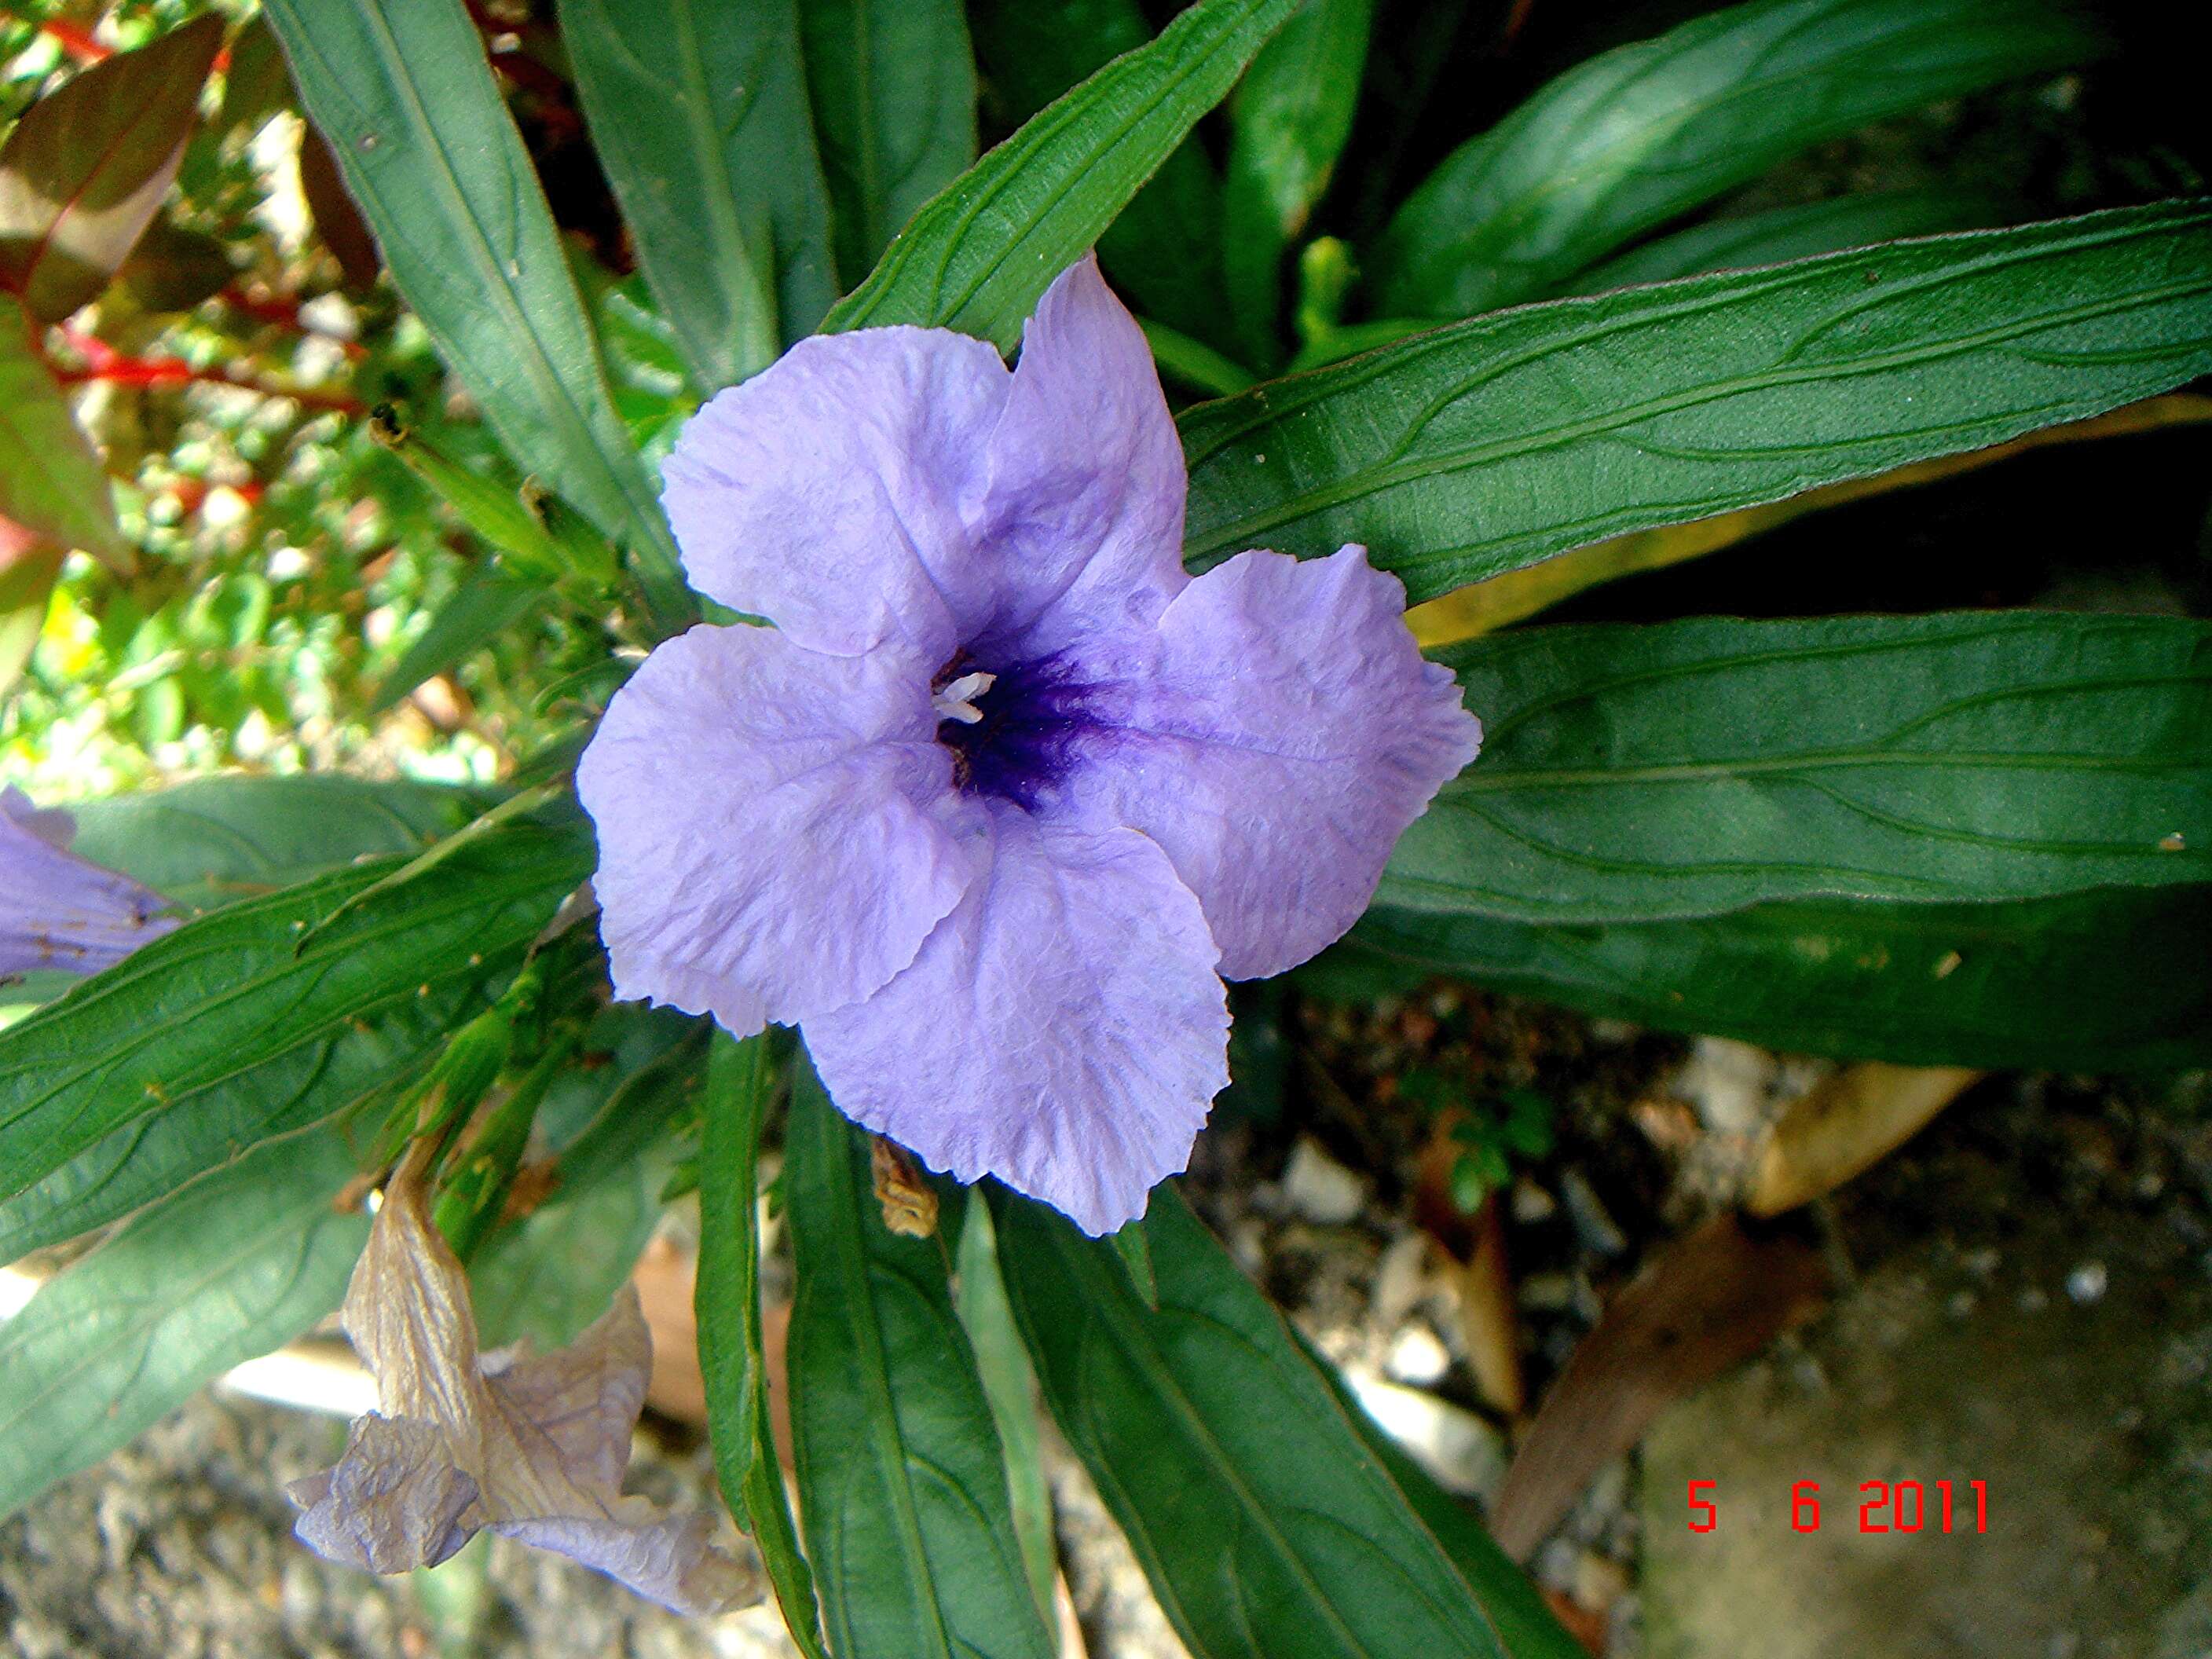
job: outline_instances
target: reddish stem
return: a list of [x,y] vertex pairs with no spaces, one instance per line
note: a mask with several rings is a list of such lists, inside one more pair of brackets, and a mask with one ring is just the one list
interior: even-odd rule
[[125,355],[95,337],[64,325],[58,331],[65,343],[85,361],[82,368],[55,368],[56,379],[64,386],[100,382],[152,388],[193,384],[222,386],[264,396],[287,398],[307,407],[359,416],[366,412],[365,404],[349,394],[263,383],[214,371],[198,369],[181,359],[172,357],[142,357]]
[[[115,49],[100,41],[82,27],[60,19],[47,19],[39,24],[40,31],[57,41],[70,57],[82,64],[96,64],[114,55]],[[229,46],[226,46],[219,49],[211,63],[211,71],[217,73],[228,72],[231,61]]]
[[47,19],[39,26],[41,32],[57,41],[67,54],[80,64],[98,63],[113,55],[113,49],[99,40],[81,26],[58,19]]

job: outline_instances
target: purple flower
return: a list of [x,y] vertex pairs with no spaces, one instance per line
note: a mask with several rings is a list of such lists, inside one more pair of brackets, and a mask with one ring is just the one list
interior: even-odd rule
[[0,787],[0,981],[39,969],[90,975],[112,965],[151,939],[177,926],[176,919],[160,915],[168,901],[130,878],[68,852],[76,828],[73,817],[64,810],[39,810],[20,789]]
[[686,428],[666,466],[665,501],[694,586],[775,627],[699,627],[659,647],[612,702],[578,773],[601,843],[596,884],[617,991],[712,1015],[738,1035],[795,1022],[840,1109],[966,1182],[990,1173],[1103,1233],[1142,1212],[1149,1187],[1181,1168],[1226,1073],[1224,977],[1273,975],[1338,939],[1367,905],[1396,837],[1476,750],[1480,733],[1445,669],[1423,662],[1402,620],[1403,589],[1352,547],[1313,562],[1249,551],[1193,580],[1181,566],[1185,463],[1141,333],[1086,259],[1059,277],[1028,324],[1016,372],[986,343],[947,331],[896,326],[802,342],[766,373],[714,398]]
[[650,1339],[633,1289],[627,1287],[610,1311],[568,1346],[539,1358],[522,1345],[480,1355],[464,1271],[428,1216],[412,1158],[390,1183],[344,1301],[343,1325],[377,1381],[382,1410],[356,1419],[337,1467],[293,1484],[289,1493],[302,1508],[296,1534],[325,1559],[387,1574],[441,1563],[482,1528],[567,1555],[681,1613],[718,1613],[755,1596],[753,1577],[710,1545],[708,1516],[661,1516],[645,1498],[619,1495],[649,1371]]

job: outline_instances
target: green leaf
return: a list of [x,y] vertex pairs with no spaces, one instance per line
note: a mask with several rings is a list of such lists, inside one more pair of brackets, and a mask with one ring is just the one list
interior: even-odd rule
[[374,231],[395,282],[511,454],[612,538],[627,543],[659,609],[672,617],[685,610],[673,546],[651,482],[615,410],[599,354],[541,188],[492,77],[479,36],[459,0],[274,0],[264,9],[283,45],[307,115],[329,139],[349,190]]
[[1470,1586],[1480,1586],[1483,1604],[1498,1632],[1501,1648],[1514,1659],[1586,1659],[1586,1651],[1562,1627],[1535,1587],[1488,1533],[1474,1510],[1444,1490],[1373,1420],[1333,1365],[1300,1335],[1299,1346],[1330,1387],[1357,1433],[1429,1532]]
[[1710,221],[1653,240],[1576,276],[1560,292],[1591,295],[1624,287],[1656,283],[1710,272],[1754,268],[1904,239],[2002,225],[2011,216],[2005,203],[1990,193],[1966,189],[1932,188],[1852,195]]
[[0,553],[7,552],[9,530],[62,551],[80,548],[118,572],[128,567],[131,552],[117,526],[106,476],[37,348],[29,321],[17,301],[0,295]]
[[280,46],[264,16],[258,13],[240,30],[230,44],[222,102],[211,125],[219,136],[238,129],[241,138],[250,137],[279,111],[292,105],[295,97]]
[[976,148],[975,69],[963,13],[957,0],[799,0],[799,16],[815,125],[833,213],[836,265],[848,283],[867,270],[914,215],[974,161]]
[[1054,1649],[1031,1595],[1011,1516],[1008,1481],[999,1437],[969,1345],[952,1308],[944,1239],[896,1237],[886,1229],[872,1191],[867,1135],[839,1115],[807,1066],[795,1073],[783,1179],[797,1273],[788,1346],[793,1437],[802,1514],[831,1649],[843,1659],[950,1659],[1012,1655],[1048,1659]]
[[43,629],[53,586],[58,580],[64,559],[63,550],[54,543],[34,537],[0,514],[0,697],[4,696],[27,664]]
[[658,306],[675,331],[691,381],[704,392],[737,383],[769,364],[786,343],[811,331],[838,294],[831,258],[828,196],[814,143],[794,0],[753,0],[744,5],[703,3],[702,0],[562,0],[561,29],[599,157],[622,208],[639,264]]
[[72,849],[94,862],[118,869],[180,904],[204,910],[290,885],[368,856],[416,853],[468,823],[489,803],[479,791],[402,781],[374,781],[329,774],[287,776],[230,775],[191,780],[164,789],[91,801],[70,807],[78,826]]
[[472,979],[484,963],[532,939],[592,866],[592,838],[580,823],[556,828],[526,822],[505,824],[417,877],[332,920],[356,896],[408,865],[404,854],[372,860],[264,896],[240,900],[161,938],[0,1034],[0,1199],[27,1188],[117,1129],[302,1045],[320,1042],[452,981]]
[[956,1261],[955,1308],[975,1352],[977,1368],[1005,1455],[1013,1527],[1040,1618],[1050,1627],[1055,1618],[1054,1589],[1057,1567],[1051,1496],[1042,1466],[1036,1374],[1012,1316],[999,1266],[994,1229],[987,1203],[971,1201],[964,1204]]
[[485,1003],[487,986],[512,968],[511,956],[487,966],[478,978],[437,985],[429,997],[409,998],[373,1019],[361,1021],[171,1099],[165,1108],[119,1127],[29,1188],[0,1202],[0,1261],[11,1261],[128,1216],[213,1169],[233,1163],[270,1141],[394,1096],[428,1064],[451,1029]]
[[759,1296],[758,1142],[772,1087],[764,1036],[738,1042],[717,1032],[710,1057],[700,1156],[701,1239],[695,1303],[711,1439],[720,1485],[732,1513],[744,1522],[761,1555],[788,1632],[809,1659],[823,1659],[819,1613],[811,1573],[799,1546],[773,1437]]
[[1318,556],[1354,541],[1404,580],[1414,602],[1620,532],[1686,521],[2097,413],[2212,371],[2212,202],[2191,201],[1916,242],[1521,309],[1432,331],[1350,361],[1191,410],[1180,422],[1192,474],[1185,552],[1195,568],[1254,546]]
[[1111,1243],[1084,1238],[1056,1212],[992,1188],[1006,1282],[1054,1416],[1114,1512],[1170,1620],[1194,1659],[1346,1659],[1416,1655],[1532,1656],[1544,1649],[1505,1646],[1501,1626],[1479,1599],[1491,1587],[1469,1584],[1418,1519],[1282,1319],[1202,1227],[1171,1184],[1155,1189],[1144,1222],[1160,1291],[1157,1312],[1144,1306]]
[[181,228],[167,216],[157,214],[116,275],[135,304],[151,313],[188,312],[220,292],[238,275],[224,241],[206,233]]
[[826,331],[902,323],[955,328],[1012,349],[1025,319],[1052,280],[1090,246],[1206,112],[1226,94],[1253,55],[1288,15],[1296,0],[1199,0],[1149,44],[1121,56],[1036,116],[921,210],[864,283],[830,312]]
[[208,13],[141,47],[91,65],[25,112],[0,149],[0,287],[19,296],[29,315],[45,323],[60,320],[94,300],[121,266],[173,181],[224,27],[220,15]]
[[[1239,336],[1224,283],[1220,234],[1222,185],[1218,172],[1194,137],[1178,145],[1097,239],[1101,264],[1135,310],[1203,346],[1233,352]],[[1150,42],[1154,32],[1135,0],[980,0],[969,9],[987,93],[1009,125],[1018,125],[1118,56]],[[1250,375],[1234,370],[1241,378],[1231,391],[1250,384]]]
[[1313,969],[1341,975],[1364,958],[1386,969],[1445,973],[1659,1029],[1727,1035],[1785,1051],[1922,1064],[2106,1072],[2174,1072],[2212,1063],[2212,890],[2106,890],[2057,898],[1976,905],[1807,901],[1768,904],[1717,916],[1611,927],[1549,926],[1376,908]]
[[599,1066],[565,1068],[538,1110],[538,1127],[554,1149],[551,1194],[525,1218],[495,1233],[469,1264],[472,1303],[484,1344],[493,1347],[529,1336],[543,1352],[568,1344],[604,1312],[629,1279],[664,1213],[663,1190],[678,1163],[678,1127],[698,1106],[708,1048],[702,1024],[668,1011],[617,1004],[603,1011],[586,1040],[588,1049],[611,1039],[614,1049]]
[[1158,1288],[1148,1238],[1140,1218],[1125,1224],[1111,1235],[1112,1241],[1128,1273],[1131,1283],[1146,1308],[1156,1311],[1158,1307]]
[[1715,915],[1768,900],[1811,897],[1973,902],[2046,896],[2104,885],[2156,886],[2212,880],[2212,623],[2161,617],[2014,611],[1757,623],[1729,619],[1508,631],[1443,653],[1487,726],[1483,756],[1442,792],[1393,853],[1377,899],[1390,907],[1550,922],[1627,921]]
[[1230,104],[1231,141],[1228,157],[1222,232],[1228,289],[1250,360],[1273,364],[1282,356],[1275,329],[1280,307],[1283,252],[1300,234],[1325,190],[1349,134],[1362,86],[1375,0],[1304,0],[1297,12],[1255,57]]
[[148,1210],[43,1287],[20,1314],[0,1327],[0,1370],[9,1380],[0,1407],[0,1437],[9,1454],[0,1464],[0,1515],[14,1511],[62,1477],[97,1462],[182,1402],[213,1376],[289,1341],[337,1306],[368,1229],[364,1216],[334,1212],[331,1200],[355,1171],[346,1145],[333,1134],[277,1142]]
[[2013,77],[2083,61],[2103,50],[2104,36],[2067,0],[1759,0],[1694,19],[1661,37],[1600,55],[1547,84],[1494,129],[1455,151],[1401,206],[1373,255],[1377,310],[1389,315],[1468,316],[1538,295],[1636,236],[1751,178],[1796,151],[1881,118]]
[[534,611],[543,611],[548,599],[544,588],[537,583],[518,580],[491,566],[471,570],[457,590],[437,611],[381,682],[368,703],[364,715],[371,720],[393,708],[427,681],[464,663]]

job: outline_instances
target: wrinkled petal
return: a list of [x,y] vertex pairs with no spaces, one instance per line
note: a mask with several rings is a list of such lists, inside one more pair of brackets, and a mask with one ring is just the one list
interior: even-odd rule
[[1198,904],[1158,847],[1134,832],[1054,830],[1011,807],[998,815],[991,868],[926,943],[913,965],[866,1001],[805,1021],[804,1036],[824,1085],[842,1111],[967,1182],[988,1173],[1061,1210],[1093,1234],[1104,1234],[1143,1212],[1150,1187],[1182,1168],[1213,1097],[1227,1083],[1225,992],[1214,970],[1216,950]]
[[463,1521],[479,1495],[475,1481],[453,1462],[443,1435],[434,1425],[369,1413],[351,1424],[343,1455],[335,1468],[291,1484],[288,1492],[304,1510],[295,1523],[295,1535],[325,1559],[387,1575],[437,1565],[458,1552],[477,1528]]
[[981,812],[952,789],[950,756],[935,741],[927,668],[894,647],[853,658],[811,652],[771,629],[699,627],[659,647],[613,700],[578,769],[578,793],[599,829],[600,860],[594,884],[617,994],[711,1014],[738,1036],[759,1030],[764,1019],[788,1023],[871,994],[905,966],[969,884]]
[[134,880],[67,852],[75,822],[65,811],[37,809],[22,792],[11,787],[0,790],[0,980],[39,969],[89,974],[106,969],[178,925],[177,919],[159,915],[168,902]]
[[1047,654],[1101,629],[1151,623],[1188,580],[1180,563],[1187,478],[1182,452],[1142,330],[1103,283],[1094,257],[1087,256],[1055,280],[1025,325],[1022,350],[1002,416],[989,438],[989,495],[976,538],[995,571],[1001,595],[991,634],[1019,643],[1024,655]]
[[629,1429],[642,1411],[649,1374],[650,1335],[635,1294],[628,1289],[603,1316],[570,1344],[545,1356],[532,1355],[526,1343],[483,1355],[482,1373],[510,1419],[547,1442],[544,1455],[562,1466],[577,1484],[617,1490],[627,1469],[630,1444]]
[[753,1575],[710,1546],[711,1522],[703,1516],[669,1516],[618,1491],[650,1366],[650,1339],[632,1286],[574,1343],[540,1358],[518,1347],[481,1357],[464,1270],[428,1217],[420,1142],[388,1185],[342,1310],[346,1331],[375,1376],[384,1414],[370,1413],[353,1425],[347,1455],[333,1471],[296,1484],[292,1496],[307,1510],[297,1527],[301,1538],[328,1558],[386,1572],[444,1558],[478,1525],[566,1553],[684,1613],[720,1612],[757,1591]]
[[1363,549],[1348,547],[1325,559],[1301,562],[1277,553],[1244,552],[1194,580],[1160,617],[1155,657],[1135,673],[1122,665],[1113,696],[1115,740],[1091,745],[1070,781],[1068,815],[1077,823],[1127,824],[1157,841],[1202,905],[1230,979],[1270,975],[1304,961],[1343,934],[1370,903],[1394,844],[1441,786],[1475,757],[1481,732],[1447,668],[1423,660],[1404,623],[1401,584],[1367,566]]
[[723,604],[769,619],[809,648],[848,654],[900,636],[924,652],[934,669],[989,603],[988,584],[974,553],[963,509],[981,495],[985,444],[1006,399],[1010,376],[991,345],[948,331],[897,327],[804,339],[763,374],[714,396],[685,427],[664,467],[664,500],[692,586]]
[[684,1615],[713,1614],[759,1598],[760,1587],[755,1576],[710,1546],[713,1528],[706,1515],[693,1515],[625,1521],[617,1517],[563,1516],[498,1522],[492,1529],[517,1541],[556,1552],[617,1580],[639,1594]]

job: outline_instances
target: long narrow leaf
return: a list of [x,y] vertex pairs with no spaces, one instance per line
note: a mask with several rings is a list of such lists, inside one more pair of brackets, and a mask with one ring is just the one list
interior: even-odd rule
[[[1007,1288],[1055,1419],[1113,1510],[1182,1641],[1197,1659],[1395,1659],[1413,1654],[1559,1659],[1575,1651],[1565,1636],[1528,1618],[1526,1587],[1499,1589],[1506,1573],[1468,1579],[1418,1519],[1285,1323],[1169,1186],[1157,1189],[1143,1224],[1155,1267],[1159,1307],[1146,1308],[1111,1243],[1083,1239],[1062,1217],[998,1189],[991,1193]],[[1495,1595],[1514,1602],[1515,1617],[1501,1622],[1485,1606]]]
[[[319,1042],[445,982],[474,978],[485,962],[532,939],[592,866],[592,842],[580,827],[512,823],[334,922],[328,920],[409,861],[399,855],[364,862],[261,898],[246,899],[185,925],[0,1034],[0,1198],[23,1191],[116,1130],[301,1046]],[[319,929],[305,950],[297,941]]]
[[651,482],[616,412],[595,339],[532,167],[494,82],[480,38],[459,0],[272,0],[264,10],[283,47],[307,112],[330,141],[350,192],[369,221],[397,284],[519,465],[527,466],[610,536],[627,543],[663,605],[680,609],[674,550]]
[[1879,118],[2014,76],[2082,61],[2100,51],[2104,38],[2068,0],[1757,0],[1688,21],[1663,36],[1592,58],[1545,87],[1496,128],[1455,152],[1402,205],[1376,253],[1376,308],[1384,315],[1468,316],[1537,295],[1649,228],[1698,205],[1799,149]]
[[1556,926],[1374,908],[1352,933],[1345,955],[1419,976],[1439,972],[1662,1029],[1729,1035],[1777,1049],[1911,1064],[2159,1073],[2212,1065],[2212,887],[2103,890],[2056,898],[1976,905],[1802,901],[1767,904],[1714,916],[1604,927]]
[[[1134,309],[1149,319],[1222,351],[1236,350],[1237,333],[1224,286],[1220,219],[1222,185],[1218,171],[1194,136],[1178,145],[1097,239],[1101,264]],[[969,11],[985,86],[1011,124],[1024,121],[1115,58],[1147,44],[1154,33],[1136,0],[977,0]]]
[[848,284],[857,281],[876,261],[908,220],[973,161],[976,147],[975,70],[962,7],[954,0],[800,0],[799,20],[821,157],[832,204],[837,268]]
[[2192,200],[1916,242],[1527,308],[1427,333],[1345,362],[1189,410],[1181,425],[1192,472],[1186,556],[1198,568],[1256,545],[1316,556],[1357,541],[1420,599],[1613,534],[1699,518],[1917,460],[1984,446],[2149,395],[2212,370],[2212,203]]
[[787,1139],[786,1194],[798,1278],[788,1346],[794,1442],[802,1511],[830,1644],[841,1659],[1048,1659],[1054,1647],[1032,1598],[1014,1532],[1000,1441],[970,1348],[952,1308],[945,1241],[894,1237],[872,1194],[867,1137],[837,1114],[808,1066],[796,1077]]
[[827,191],[814,142],[794,0],[750,0],[742,5],[702,3],[701,0],[562,0],[561,29],[600,161],[621,206],[645,280],[673,329],[695,386],[705,392],[733,384],[763,368],[788,341],[811,331],[836,296]]
[[700,1355],[718,1478],[732,1512],[745,1520],[768,1573],[787,1629],[809,1659],[823,1659],[819,1612],[811,1573],[800,1549],[772,1432],[767,1367],[760,1310],[757,1150],[770,1088],[765,1037],[738,1042],[718,1034],[710,1060],[700,1158],[701,1245],[696,1295]]
[[431,842],[464,826],[489,803],[478,791],[402,781],[374,781],[331,774],[287,776],[228,775],[190,780],[164,789],[100,799],[71,807],[78,828],[72,848],[94,862],[122,871],[173,901],[202,911],[294,884],[362,858],[420,852]]
[[427,1065],[452,1029],[485,1004],[488,986],[514,968],[512,957],[489,963],[477,978],[443,983],[389,1009],[171,1100],[165,1108],[118,1127],[28,1189],[0,1202],[0,1262],[68,1240],[130,1215],[210,1170],[232,1163],[265,1144],[393,1095]]
[[14,1510],[64,1476],[98,1461],[185,1400],[212,1376],[288,1342],[336,1306],[368,1232],[366,1217],[335,1213],[331,1199],[354,1172],[345,1143],[336,1136],[319,1135],[276,1144],[174,1194],[65,1269],[0,1330],[0,1431],[10,1454],[0,1465],[0,1515]]
[[1298,11],[1256,57],[1231,102],[1231,142],[1227,163],[1222,232],[1228,286],[1249,358],[1269,365],[1280,357],[1274,331],[1279,307],[1282,254],[1323,193],[1349,134],[1362,88],[1375,0],[1304,0]]
[[2009,216],[2005,202],[1990,193],[1972,190],[1934,188],[1857,194],[1704,222],[1650,241],[1579,274],[1560,289],[1563,293],[1595,294],[1618,288],[1671,281],[1709,272],[1756,268],[1887,241],[2002,225]]
[[1446,787],[1396,848],[1378,898],[1392,907],[1553,922],[1644,921],[1718,914],[1767,900],[1814,897],[1969,902],[2039,897],[2108,885],[2170,885],[2212,880],[2212,624],[2174,618],[2026,611],[1771,622],[1701,619],[1651,626],[1524,629],[1446,652],[1488,728],[1482,757]]
[[1254,54],[1291,12],[1295,0],[1199,0],[1149,44],[1122,55],[1035,117],[921,210],[866,282],[829,314],[828,331],[902,323],[953,327],[1012,349],[1025,318],[1052,279],[1087,250],[1201,117],[1225,95]]

